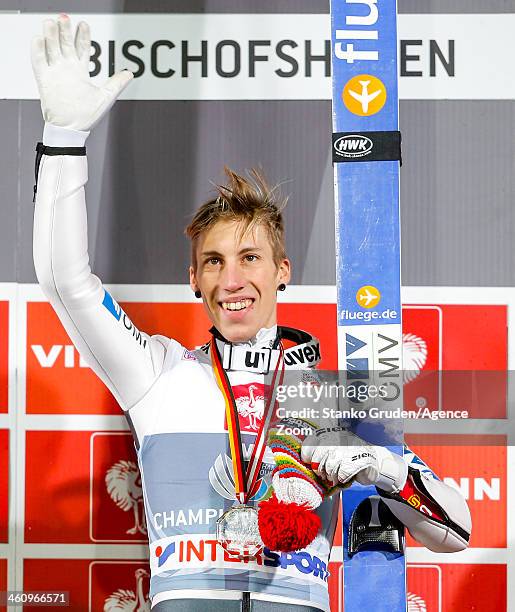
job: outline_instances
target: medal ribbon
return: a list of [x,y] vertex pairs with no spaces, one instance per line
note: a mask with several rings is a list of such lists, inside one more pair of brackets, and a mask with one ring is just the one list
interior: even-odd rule
[[282,384],[284,376],[284,350],[280,344],[280,353],[272,379],[272,392],[266,405],[251,456],[248,463],[247,470],[245,470],[239,423],[239,417],[235,400],[227,373],[223,368],[215,337],[211,338],[211,359],[216,381],[223,395],[225,404],[225,410],[234,476],[236,498],[241,503],[246,503],[251,494],[257,479],[266,447],[266,436],[273,412],[272,408],[276,402],[277,383]]

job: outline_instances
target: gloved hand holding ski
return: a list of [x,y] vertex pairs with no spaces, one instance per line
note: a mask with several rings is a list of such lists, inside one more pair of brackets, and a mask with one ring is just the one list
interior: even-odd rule
[[364,485],[374,485],[389,493],[396,493],[403,488],[407,477],[407,466],[402,458],[383,447],[370,445],[347,429],[338,427],[316,429],[313,425],[302,421],[303,431],[307,425],[312,427],[313,433],[304,438],[292,434],[278,433],[278,429],[271,430],[269,445],[273,452],[276,465],[273,475],[274,496],[260,504],[259,525],[262,540],[270,549],[289,552],[303,548],[311,543],[316,536],[320,527],[320,519],[314,511],[324,499],[340,488],[346,488],[355,481]]
[[346,428],[342,427],[329,427],[318,430],[304,440],[302,445],[301,458],[304,463],[309,464],[319,477],[335,484],[349,485],[354,481],[366,486],[374,485],[389,493],[396,493],[404,487],[407,478],[408,470],[407,465],[401,457],[382,446],[372,446]]
[[133,77],[131,71],[123,70],[113,75],[100,87],[94,84],[89,74],[89,67],[91,43],[89,25],[80,21],[73,38],[70,18],[62,13],[56,21],[47,18],[43,25],[43,36],[35,37],[32,42],[31,53],[32,65],[40,96],[43,115],[45,122],[54,126],[82,131],[89,131],[97,124],[114,103],[117,98]]

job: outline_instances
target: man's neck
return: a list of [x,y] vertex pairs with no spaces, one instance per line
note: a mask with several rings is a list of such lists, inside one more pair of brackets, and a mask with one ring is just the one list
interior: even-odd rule
[[[235,342],[231,343],[235,346],[244,346],[254,348],[271,348],[276,340],[277,334],[277,325],[274,325],[269,328],[262,327],[256,334],[256,335],[245,341]],[[216,334],[215,335],[218,344],[219,350],[223,351],[224,340]]]
[[263,327],[257,332],[255,336],[246,341],[239,342],[235,342],[232,344],[239,346],[247,346],[255,348],[260,348],[264,347],[271,348],[277,336],[277,325],[273,325],[272,327],[268,328]]

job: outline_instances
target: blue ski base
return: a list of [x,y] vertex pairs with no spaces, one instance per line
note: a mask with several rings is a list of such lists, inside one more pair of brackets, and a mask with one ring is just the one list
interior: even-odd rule
[[367,550],[355,553],[351,558],[348,553],[349,526],[352,513],[362,501],[371,495],[378,495],[375,487],[365,487],[358,484],[354,484],[342,493],[344,549],[344,577],[345,611],[380,612],[406,612],[405,558],[403,554],[379,550]]

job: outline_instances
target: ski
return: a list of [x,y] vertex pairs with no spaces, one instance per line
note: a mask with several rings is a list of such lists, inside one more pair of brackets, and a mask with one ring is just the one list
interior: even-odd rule
[[[370,443],[385,445],[399,454],[403,452],[401,423],[381,418],[381,408],[402,407],[402,335],[401,326],[399,188],[400,137],[398,123],[396,0],[331,0],[333,155],[335,196],[338,356],[339,368],[348,385],[387,385],[388,401],[371,400],[353,405],[360,417],[347,420],[355,432]],[[406,612],[404,529],[381,500],[375,488],[354,484],[342,493],[344,541],[344,612],[361,612],[371,608],[376,612]]]

